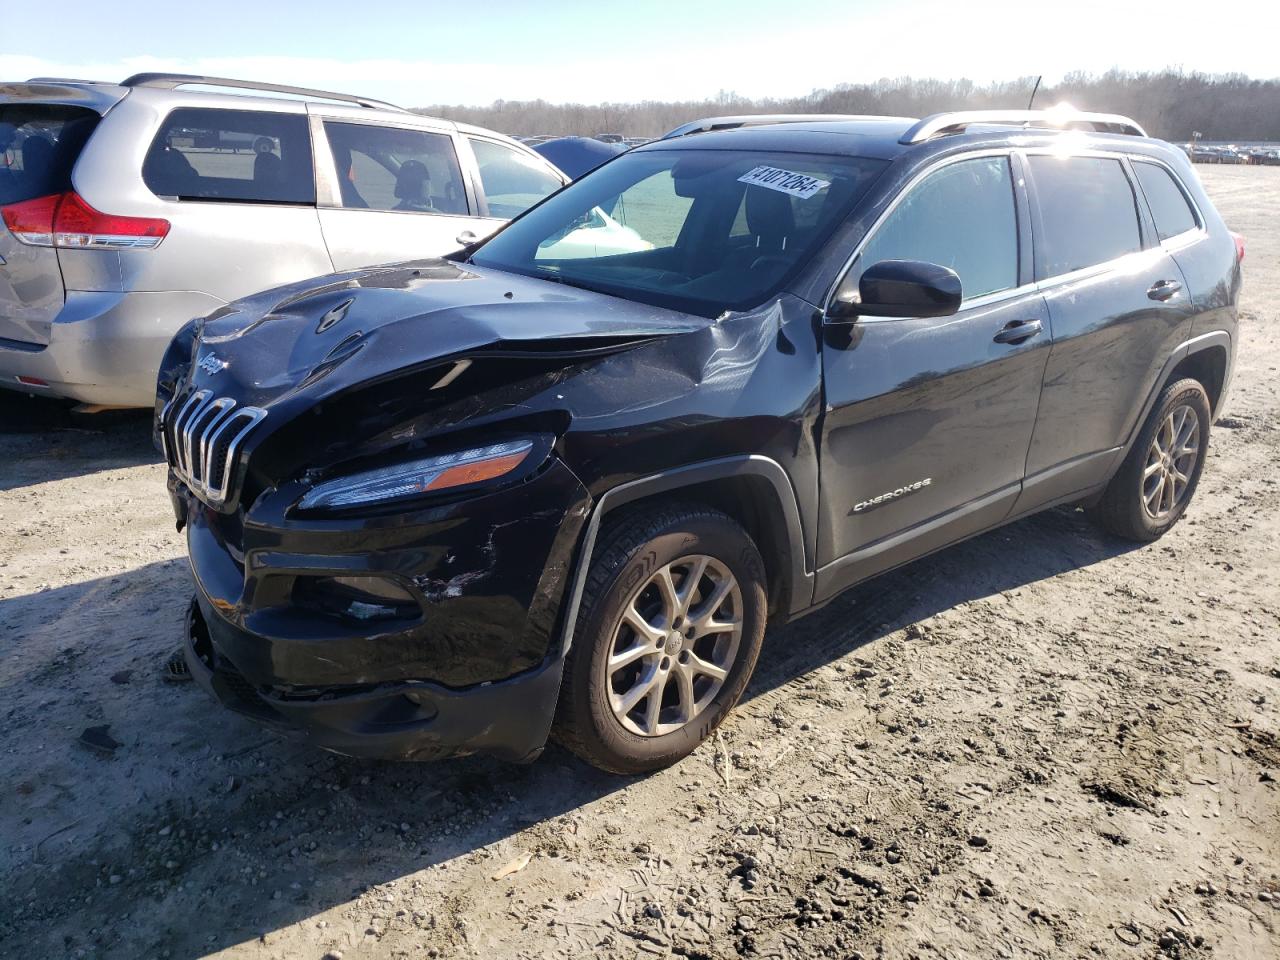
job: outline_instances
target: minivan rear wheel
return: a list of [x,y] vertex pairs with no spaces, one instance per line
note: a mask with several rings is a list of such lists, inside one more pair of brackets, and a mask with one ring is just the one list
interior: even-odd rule
[[1194,495],[1207,453],[1211,413],[1207,393],[1198,381],[1188,378],[1172,383],[1163,391],[1126,458],[1106,489],[1095,510],[1096,517],[1104,528],[1122,537],[1140,541],[1151,541],[1160,537],[1180,519]]
[[757,548],[743,529],[727,515],[710,508],[692,505],[638,511],[603,532],[585,587],[557,711],[555,738],[589,763],[612,773],[645,773],[677,762],[712,734],[739,699],[753,671],[763,639],[766,616],[765,570]]

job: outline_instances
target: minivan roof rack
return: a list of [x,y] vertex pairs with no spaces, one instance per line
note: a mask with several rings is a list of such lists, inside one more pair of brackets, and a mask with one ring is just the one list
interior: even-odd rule
[[317,89],[220,77],[172,73],[151,73],[135,74],[122,81],[121,85],[127,87],[144,87],[166,89],[174,89],[181,86],[202,85],[286,94],[300,97],[350,103],[369,108],[408,112],[399,106],[375,99]]
[[878,120],[893,119],[880,116],[828,114],[764,114],[732,116],[712,117],[689,122],[673,129],[658,139],[669,139],[692,134],[760,125],[807,122],[826,122],[860,120]]
[[1090,124],[1095,131],[1147,137],[1147,133],[1136,121],[1121,115],[1078,111],[1064,106],[1047,110],[990,110],[943,112],[923,118],[909,128],[899,142],[906,145],[919,143],[940,135],[962,132],[969,126],[982,124],[1062,127],[1079,123]]

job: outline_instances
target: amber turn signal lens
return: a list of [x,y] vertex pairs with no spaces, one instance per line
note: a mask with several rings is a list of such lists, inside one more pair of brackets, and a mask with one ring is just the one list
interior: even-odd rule
[[525,450],[520,452],[492,459],[450,467],[440,473],[427,485],[426,489],[434,490],[477,483],[496,478],[510,472],[520,465],[528,455],[529,451]]

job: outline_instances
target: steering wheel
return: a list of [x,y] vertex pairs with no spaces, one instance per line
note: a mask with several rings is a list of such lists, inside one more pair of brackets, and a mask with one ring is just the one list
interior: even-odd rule
[[776,264],[785,268],[791,266],[792,262],[789,258],[776,254],[767,254],[756,258],[751,264],[749,269],[753,271],[767,266],[771,263]]

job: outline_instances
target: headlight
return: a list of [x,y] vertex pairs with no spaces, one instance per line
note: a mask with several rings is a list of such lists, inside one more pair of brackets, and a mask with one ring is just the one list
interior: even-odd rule
[[435,492],[496,479],[514,471],[529,457],[535,446],[534,440],[526,439],[473,448],[453,453],[424,458],[393,466],[357,473],[318,484],[304,495],[298,505],[303,509],[343,507],[392,500],[427,492]]

